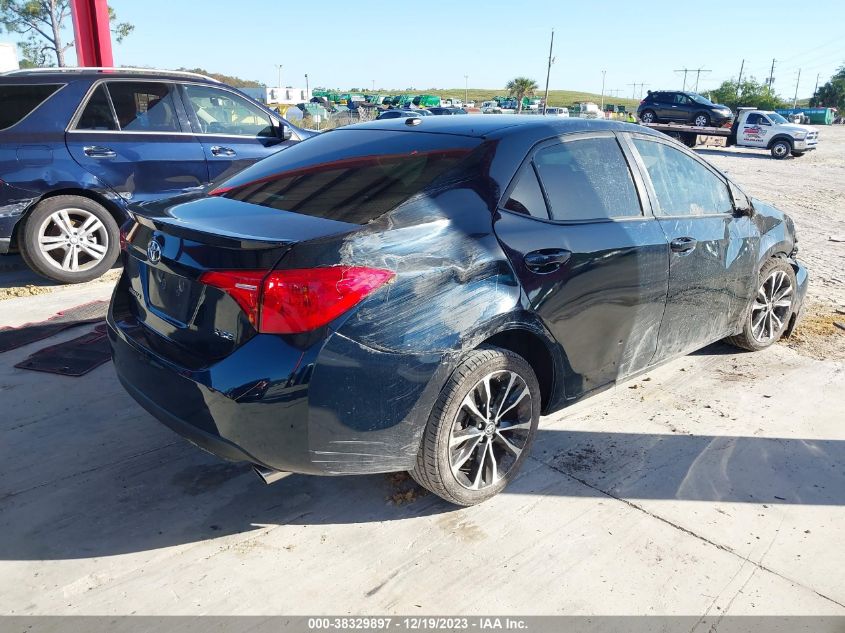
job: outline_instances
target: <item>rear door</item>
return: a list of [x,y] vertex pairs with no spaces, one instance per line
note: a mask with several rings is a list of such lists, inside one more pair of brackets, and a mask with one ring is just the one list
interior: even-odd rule
[[658,92],[654,94],[654,105],[658,118],[662,120],[673,120],[675,116],[674,109],[674,97],[675,93],[669,92]]
[[210,178],[213,181],[231,176],[252,164],[289,146],[300,139],[291,136],[287,141],[283,137],[279,122],[256,104],[228,89],[200,84],[185,83],[178,86],[192,127],[201,143],[207,160]]
[[648,366],[654,354],[668,286],[668,246],[662,230],[650,211],[640,173],[631,171],[622,147],[611,132],[563,136],[540,145],[527,159],[505,195],[495,223],[495,231],[513,263],[531,305],[564,349],[569,365],[564,381],[567,400],[576,398]]
[[720,174],[692,153],[671,142],[652,136],[635,134],[630,136],[652,197],[656,216],[670,246],[669,289],[665,313],[660,329],[656,361],[694,350],[730,334],[731,327],[747,304],[749,287],[748,280],[753,274],[759,246],[759,231],[749,217],[735,215],[729,186]]
[[141,202],[174,196],[196,190],[210,180],[202,147],[189,131],[183,110],[175,95],[175,86],[169,81],[108,80],[95,85],[72,122],[66,137],[67,148],[79,164],[126,200]]

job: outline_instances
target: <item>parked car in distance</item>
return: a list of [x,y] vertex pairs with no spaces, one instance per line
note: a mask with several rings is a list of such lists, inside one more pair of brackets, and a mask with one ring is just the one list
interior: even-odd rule
[[468,113],[464,109],[456,107],[433,107],[428,109],[432,115],[464,115]]
[[547,116],[568,117],[570,116],[568,108],[564,107],[547,107],[545,113]]
[[724,105],[715,104],[701,95],[693,92],[673,91],[648,91],[647,96],[640,103],[637,110],[637,116],[640,121],[647,123],[685,122],[700,127],[714,126],[719,127],[730,124],[733,120],[733,114],[730,108]]
[[425,109],[392,109],[380,112],[376,118],[376,120],[394,119],[414,117],[421,117],[432,116],[432,113]]
[[0,77],[0,254],[18,248],[25,262],[38,274],[58,282],[73,283],[95,279],[111,267],[118,257],[119,226],[127,219],[127,205],[200,191],[212,181],[226,177],[315,133],[295,126],[237,90],[210,78],[190,73],[154,70],[66,68],[12,71]]
[[576,103],[570,111],[571,116],[590,119],[600,119],[604,118],[604,115],[597,104],[593,102],[579,102],[581,103]]
[[694,153],[664,135],[636,125],[585,119],[480,115],[372,122],[326,132],[241,172],[198,200],[148,202],[132,208],[134,222],[123,227],[123,272],[114,292],[107,319],[115,368],[125,389],[154,416],[198,445],[226,459],[251,462],[267,482],[284,471],[328,475],[409,471],[418,483],[451,502],[470,506],[498,493],[517,474],[537,433],[539,418],[673,358],[722,339],[749,351],[766,348],[795,327],[807,288],[808,271],[796,260],[795,225],[783,212],[747,196],[723,174]]

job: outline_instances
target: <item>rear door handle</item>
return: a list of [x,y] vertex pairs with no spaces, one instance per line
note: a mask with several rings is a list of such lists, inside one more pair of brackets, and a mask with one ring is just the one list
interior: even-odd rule
[[532,271],[539,274],[547,274],[556,271],[570,259],[572,254],[570,251],[563,249],[542,249],[527,253],[524,257],[523,260],[527,268]]
[[97,146],[87,146],[83,148],[84,154],[89,157],[94,158],[110,159],[116,157],[116,152],[107,147]]
[[682,253],[691,251],[697,246],[697,240],[691,237],[681,237],[672,240],[670,243],[671,250],[674,252]]
[[218,146],[212,146],[211,151],[212,155],[217,156],[232,157],[237,155],[235,150],[228,147]]

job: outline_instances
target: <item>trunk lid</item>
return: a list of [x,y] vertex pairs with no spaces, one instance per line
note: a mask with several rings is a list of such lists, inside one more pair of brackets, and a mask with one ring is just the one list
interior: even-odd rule
[[256,270],[269,271],[277,267],[297,244],[341,234],[357,229],[356,225],[284,211],[223,198],[206,197],[170,206],[161,204],[143,205],[133,209],[134,223],[124,237],[124,279],[117,293],[123,292],[122,317],[142,325],[160,336],[146,339],[156,341],[156,352],[196,368],[225,357],[256,334],[256,329],[237,302],[226,292],[199,281],[201,274],[214,270]]

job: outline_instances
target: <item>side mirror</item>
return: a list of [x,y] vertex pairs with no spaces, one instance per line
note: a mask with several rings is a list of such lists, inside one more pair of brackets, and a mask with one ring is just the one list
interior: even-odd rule
[[277,125],[277,134],[280,139],[284,141],[290,141],[293,135],[292,130],[289,125],[285,123],[280,121]]
[[750,198],[743,192],[732,182],[729,181],[729,186],[733,202],[734,209],[736,214],[741,217],[752,217],[754,214],[754,209]]

